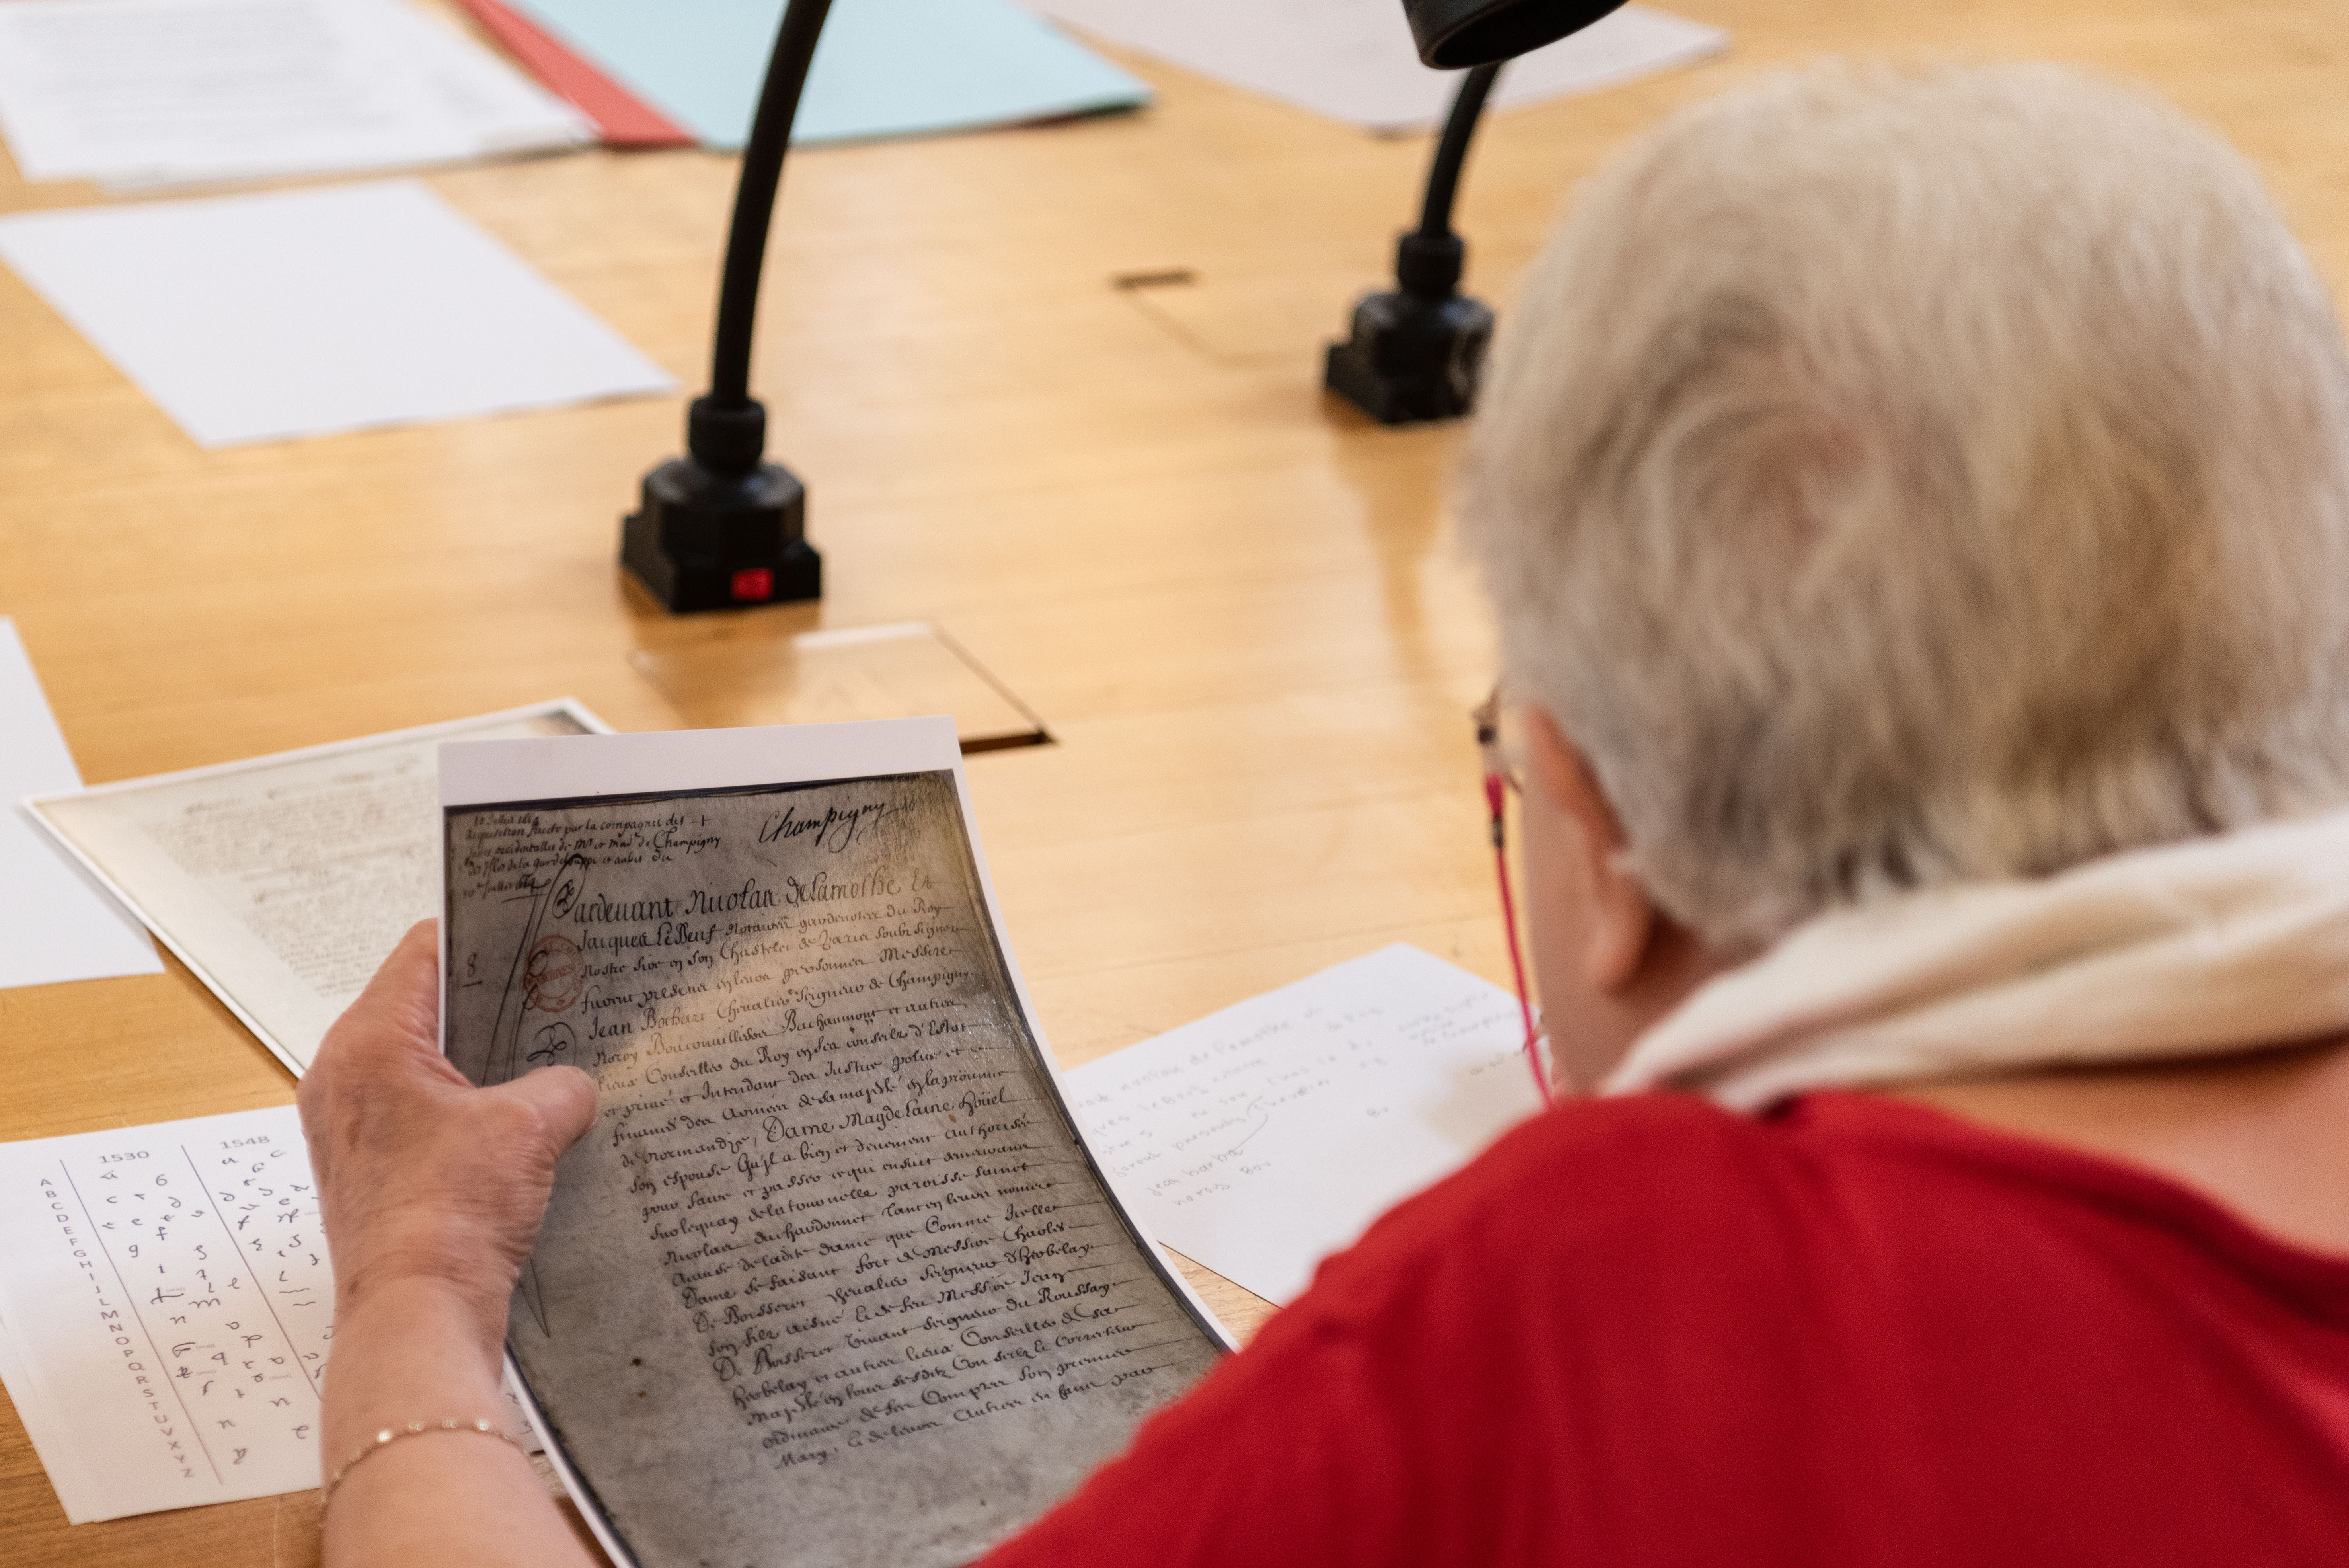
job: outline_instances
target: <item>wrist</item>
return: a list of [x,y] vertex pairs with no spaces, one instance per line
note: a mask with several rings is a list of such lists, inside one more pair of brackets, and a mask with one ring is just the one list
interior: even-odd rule
[[334,1334],[323,1384],[325,1454],[347,1455],[365,1432],[413,1420],[490,1418],[503,1426],[506,1415],[502,1390],[503,1303],[492,1317],[465,1291],[432,1278],[403,1276],[382,1279],[348,1304],[338,1299]]
[[432,1300],[455,1304],[477,1319],[493,1342],[502,1340],[508,1308],[521,1262],[487,1244],[471,1244],[451,1227],[437,1225],[374,1232],[366,1243],[334,1254],[338,1318],[388,1300],[416,1304]]

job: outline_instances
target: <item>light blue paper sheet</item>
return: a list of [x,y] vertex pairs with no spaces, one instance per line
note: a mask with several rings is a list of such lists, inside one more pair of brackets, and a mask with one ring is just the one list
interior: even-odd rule
[[[836,0],[821,38],[795,123],[796,144],[934,133],[1142,105],[1150,96],[1146,86],[1009,0]],[[746,139],[784,4],[780,0],[510,0],[579,55],[714,148],[736,150]]]

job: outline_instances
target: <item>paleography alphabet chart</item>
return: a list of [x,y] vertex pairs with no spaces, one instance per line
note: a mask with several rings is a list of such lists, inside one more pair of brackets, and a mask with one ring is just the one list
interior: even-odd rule
[[0,1319],[10,1341],[7,1383],[74,1522],[315,1487],[319,1474],[318,1387],[332,1335],[333,1281],[306,1152],[293,1106],[0,1146],[0,1244],[10,1262],[0,1282]]

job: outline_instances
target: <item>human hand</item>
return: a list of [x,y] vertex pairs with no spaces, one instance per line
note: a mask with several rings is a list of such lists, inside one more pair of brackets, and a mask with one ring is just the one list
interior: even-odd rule
[[412,927],[363,992],[329,1031],[297,1096],[335,1269],[339,1322],[388,1285],[408,1282],[448,1293],[479,1330],[481,1349],[493,1356],[503,1339],[508,1299],[545,1212],[556,1158],[590,1127],[596,1109],[594,1082],[574,1067],[543,1067],[493,1089],[474,1088],[440,1052],[437,921]]

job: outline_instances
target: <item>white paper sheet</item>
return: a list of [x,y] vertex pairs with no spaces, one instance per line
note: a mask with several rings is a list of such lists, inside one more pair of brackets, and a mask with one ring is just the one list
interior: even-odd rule
[[8,1386],[72,1523],[299,1490],[318,1484],[317,1377],[332,1332],[332,1279],[295,1110],[290,1107],[0,1146],[0,1316],[10,1341]]
[[567,701],[31,800],[35,819],[143,919],[296,1075],[304,1071],[326,1031],[409,926],[438,912],[440,872],[435,758],[440,741],[600,732],[608,727],[582,705]]
[[0,988],[127,975],[161,973],[161,961],[138,923],[108,892],[39,832],[20,798],[80,788],[80,779],[12,620],[0,616]]
[[[333,1332],[333,1279],[297,1111],[288,1106],[0,1146],[0,1376],[72,1523],[313,1489],[320,1483],[318,1386]],[[530,1453],[541,1449],[508,1376],[502,1420]]]
[[575,110],[465,36],[398,0],[16,0],[0,7],[0,123],[26,180],[88,179],[121,186],[393,168],[590,142],[595,131]]
[[296,192],[16,214],[0,220],[0,257],[204,448],[668,390],[673,378],[420,182],[396,181]]
[[1072,1070],[1064,1076],[1099,1159],[1133,1197],[1137,1213],[1159,1241],[1267,1299],[1284,1304],[1303,1291],[1320,1258],[1350,1243],[1384,1210],[1466,1163],[1505,1128],[1542,1108],[1523,1056],[1519,1004],[1511,994],[1407,944],[1394,944]]
[[[1432,71],[1420,65],[1407,24],[1393,0],[1030,0],[1043,14],[1113,42],[1130,45],[1184,67],[1344,120],[1381,130],[1399,130],[1437,122],[1448,109],[1460,73]],[[1506,108],[1609,87],[1713,55],[1727,47],[1727,32],[1644,6],[1628,5],[1580,33],[1509,63],[1501,72],[1491,107]]]

